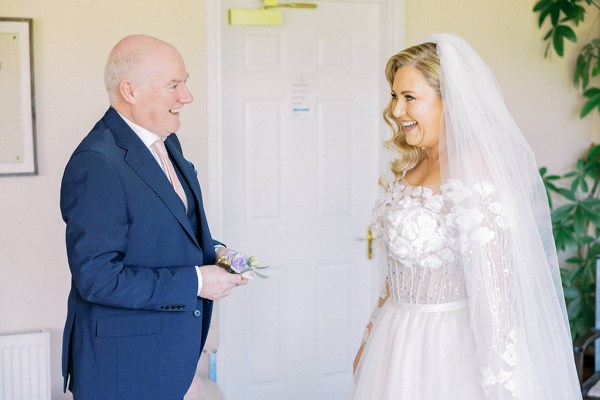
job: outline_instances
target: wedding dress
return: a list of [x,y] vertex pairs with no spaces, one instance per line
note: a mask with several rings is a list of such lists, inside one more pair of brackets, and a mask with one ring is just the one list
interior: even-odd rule
[[404,180],[392,179],[374,209],[373,232],[386,253],[388,274],[379,304],[374,311],[363,341],[365,346],[354,376],[353,400],[581,400],[581,395],[574,364],[571,340],[546,194],[532,151],[508,110],[494,76],[471,46],[454,34],[434,34],[427,41],[435,43],[441,66],[440,89],[444,110],[439,143],[441,186],[412,187]]
[[[461,248],[468,245],[464,240],[471,240],[483,246],[490,240],[501,241],[488,226],[493,226],[502,219],[501,206],[492,200],[492,188],[484,183],[469,190],[458,181],[451,181],[441,186],[413,187],[402,181],[389,185],[388,191],[374,209],[373,233],[386,250],[388,262],[388,275],[382,297],[386,304],[373,315],[373,326],[355,376],[357,383],[353,399],[403,399],[436,400],[445,399],[480,400],[484,397],[474,353],[474,343],[471,336],[467,292],[460,260]],[[511,389],[510,368],[513,364],[510,359],[510,333],[506,332],[506,376],[503,383],[508,394]],[[498,327],[508,327],[507,314],[498,304]],[[480,209],[469,209],[460,207],[468,199],[477,198]],[[504,277],[498,276],[498,284],[484,290],[503,290]],[[457,224],[468,225],[472,238],[467,239]]]

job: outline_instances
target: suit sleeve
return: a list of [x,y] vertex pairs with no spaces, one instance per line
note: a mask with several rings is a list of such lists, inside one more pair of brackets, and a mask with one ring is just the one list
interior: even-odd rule
[[195,308],[198,284],[195,266],[161,266],[155,267],[128,265],[124,263],[128,242],[130,223],[127,203],[121,180],[113,164],[103,155],[94,151],[82,151],[73,156],[66,167],[61,189],[61,211],[66,224],[66,238],[68,259],[74,283],[80,294],[85,300],[108,306],[137,309],[162,310],[165,305],[181,305],[177,308],[182,311]]

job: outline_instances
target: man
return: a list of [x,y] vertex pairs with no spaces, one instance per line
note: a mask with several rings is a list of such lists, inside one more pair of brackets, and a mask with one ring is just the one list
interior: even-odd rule
[[174,47],[154,37],[136,35],[123,38],[111,51],[105,69],[105,83],[111,106],[73,153],[63,176],[60,207],[66,226],[66,243],[72,282],[63,341],[63,377],[75,399],[181,400],[192,381],[209,326],[213,300],[228,295],[232,288],[248,281],[215,265],[217,255],[225,255],[229,251],[211,237],[194,168],[183,156],[176,132],[180,126],[180,112],[193,98],[186,84],[188,76],[182,57]]

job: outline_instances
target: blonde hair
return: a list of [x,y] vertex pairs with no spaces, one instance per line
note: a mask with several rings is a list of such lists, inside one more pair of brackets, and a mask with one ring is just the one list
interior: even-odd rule
[[[388,61],[385,70],[386,77],[391,89],[396,72],[400,69],[407,66],[414,67],[422,73],[431,87],[435,89],[441,99],[440,88],[440,82],[441,70],[440,61],[436,49],[436,43],[427,42],[422,44],[410,47],[392,56]],[[400,157],[392,162],[391,169],[397,179],[405,172],[416,166],[423,159],[425,152],[419,147],[413,146],[406,143],[405,134],[392,114],[392,98],[383,111],[383,118],[387,125],[392,129],[393,133],[392,137],[388,140],[384,142],[387,147],[400,153]]]

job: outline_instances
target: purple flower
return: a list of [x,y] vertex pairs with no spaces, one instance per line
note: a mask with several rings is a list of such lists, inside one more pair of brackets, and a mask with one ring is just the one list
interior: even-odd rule
[[241,273],[247,269],[248,258],[249,257],[242,253],[233,252],[228,255],[228,259],[231,270],[237,273]]

